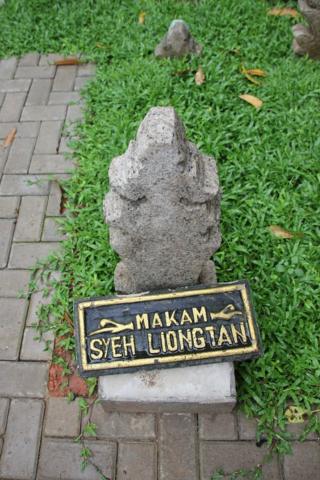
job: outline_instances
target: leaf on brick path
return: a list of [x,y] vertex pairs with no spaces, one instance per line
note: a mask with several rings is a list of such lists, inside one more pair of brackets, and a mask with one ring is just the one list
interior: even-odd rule
[[4,140],[3,143],[3,148],[5,148],[11,145],[15,138],[15,137],[17,130],[16,128],[13,128],[7,135]]
[[145,23],[145,19],[146,13],[143,11],[142,10],[139,14],[138,21],[138,23],[142,25],[143,24]]
[[286,409],[285,414],[288,423],[295,424],[300,423],[304,423],[308,417],[308,411],[301,407],[293,406],[291,406]]
[[242,99],[253,106],[258,109],[259,108],[263,105],[263,101],[256,97],[252,95],[248,94],[243,94],[239,96]]
[[70,58],[66,58],[53,61],[55,65],[60,66],[77,65],[79,65],[83,63],[83,62],[76,57],[68,57]]
[[299,238],[303,237],[303,233],[301,232],[295,232],[289,231],[285,229],[280,226],[276,225],[270,225],[269,228],[272,233],[276,236],[280,238],[288,239]]
[[199,66],[197,71],[195,75],[195,83],[198,85],[200,85],[204,83],[205,81],[205,74],[201,66]]
[[275,7],[273,8],[267,12],[269,14],[267,15],[278,16],[286,16],[297,17],[299,14],[297,10],[293,8],[287,7],[279,8]]

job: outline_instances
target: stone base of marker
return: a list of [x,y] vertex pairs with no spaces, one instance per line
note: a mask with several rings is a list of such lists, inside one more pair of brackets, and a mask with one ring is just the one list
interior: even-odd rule
[[106,411],[143,412],[172,412],[217,413],[226,413],[232,411],[236,403],[236,392],[234,372],[234,364],[230,362],[156,370],[143,370],[131,373],[110,375],[99,378],[99,398],[103,407]]

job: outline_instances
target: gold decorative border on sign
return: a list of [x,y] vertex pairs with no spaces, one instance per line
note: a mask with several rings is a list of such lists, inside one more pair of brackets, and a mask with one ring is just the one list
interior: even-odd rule
[[[78,304],[79,331],[80,337],[80,348],[83,371],[101,370],[152,365],[156,363],[169,363],[202,359],[206,359],[219,356],[221,357],[234,356],[238,354],[259,352],[250,304],[247,291],[245,284],[237,284],[235,285],[227,285],[198,290],[192,290],[160,294],[118,297],[102,300],[95,300],[82,302]],[[227,293],[233,291],[240,291],[246,314],[252,342],[251,347],[242,347],[226,351],[224,350],[208,352],[186,354],[163,357],[156,357],[143,359],[129,360],[124,360],[112,362],[106,362],[94,364],[88,364],[87,360],[84,312],[85,308],[130,303],[144,302],[156,300],[179,298],[202,295],[209,295],[215,293]]]

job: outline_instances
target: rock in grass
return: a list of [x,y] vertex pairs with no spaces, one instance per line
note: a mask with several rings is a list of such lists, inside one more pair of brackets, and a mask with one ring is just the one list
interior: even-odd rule
[[165,36],[158,45],[155,50],[155,56],[160,57],[180,57],[189,54],[200,54],[202,48],[194,39],[191,35],[188,25],[182,20],[173,20],[166,35]]
[[293,36],[294,34],[293,49],[297,55],[307,55],[311,58],[320,60],[320,0],[300,0],[298,2],[301,12],[308,22],[308,26],[300,24],[293,26]]
[[118,292],[128,293],[214,282],[215,278],[214,264],[209,259],[218,248],[221,240],[219,227],[220,211],[220,194],[219,183],[215,160],[211,157],[201,154],[194,144],[186,139],[183,125],[172,107],[155,107],[150,110],[139,127],[136,139],[130,142],[128,149],[122,156],[114,158],[109,169],[110,191],[106,196],[104,206],[105,218],[110,228],[110,244],[122,258],[115,271],[115,287]]

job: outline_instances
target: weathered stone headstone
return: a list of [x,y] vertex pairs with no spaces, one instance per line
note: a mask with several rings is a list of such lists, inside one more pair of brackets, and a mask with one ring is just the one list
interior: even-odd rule
[[[156,107],[150,110],[140,126],[136,140],[131,142],[125,154],[113,160],[109,170],[110,190],[105,199],[105,216],[110,228],[110,243],[122,258],[115,271],[115,287],[118,292],[133,293],[205,283],[216,282],[214,265],[210,258],[220,245],[219,219],[220,215],[220,194],[218,176],[214,159],[199,152],[195,145],[187,141],[183,125],[173,108]],[[139,371],[100,377],[99,382],[100,397],[106,409],[157,410],[174,410],[217,411],[232,409],[235,403],[235,387],[233,363],[228,362],[221,364],[214,364],[173,368],[166,370]]]
[[200,153],[195,145],[186,140],[184,128],[174,108],[151,108],[140,126],[136,140],[131,142],[125,154],[113,160],[109,169],[110,191],[106,197],[104,207],[106,220],[110,228],[110,244],[122,259],[115,270],[115,287],[118,292],[130,293],[214,282],[216,280],[214,266],[210,258],[219,247],[221,238],[219,229],[220,207],[220,192],[216,165],[213,158]]
[[155,50],[155,56],[160,57],[179,57],[184,56],[190,54],[197,54],[195,55],[201,54],[202,46],[197,43],[191,35],[188,25],[182,20],[176,19],[178,20],[173,20],[169,27],[168,32],[157,46]]
[[294,25],[292,29],[294,37],[293,46],[294,52],[298,55],[307,55],[311,58],[316,59],[320,59],[320,0],[300,0],[298,2],[301,12],[308,22],[308,26],[300,24]]

